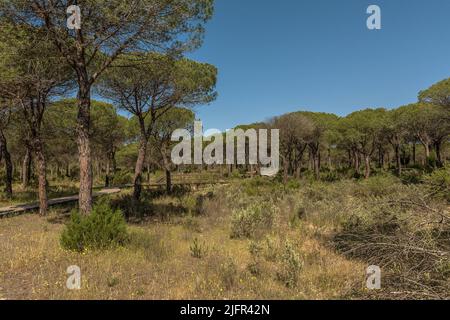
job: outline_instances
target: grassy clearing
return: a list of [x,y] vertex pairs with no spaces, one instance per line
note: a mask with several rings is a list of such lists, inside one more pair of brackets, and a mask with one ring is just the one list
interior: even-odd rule
[[[427,194],[425,185],[408,186],[389,176],[361,182],[348,180],[332,183],[304,181],[285,185],[259,178],[231,182],[227,185],[213,187],[193,192],[179,192],[174,195],[153,194],[146,199],[145,214],[129,217],[129,240],[124,246],[102,251],[85,250],[81,253],[67,252],[60,247],[60,236],[68,217],[54,210],[48,218],[29,215],[0,220],[0,297],[12,299],[284,299],[386,298],[390,299],[448,297],[448,232],[448,223],[433,219],[437,213],[447,214],[448,203],[440,198],[424,199],[426,207],[406,201],[418,201]],[[365,290],[365,271],[370,264],[379,264],[383,271],[383,290],[375,292]],[[76,292],[66,289],[66,268],[71,265],[79,265],[82,273],[82,289]],[[128,201],[125,194],[111,200],[118,207],[122,201]],[[406,245],[423,248],[422,254],[407,249]],[[393,221],[407,221],[395,225],[392,232]],[[428,258],[442,253],[437,260]],[[425,223],[428,227],[418,228]]]

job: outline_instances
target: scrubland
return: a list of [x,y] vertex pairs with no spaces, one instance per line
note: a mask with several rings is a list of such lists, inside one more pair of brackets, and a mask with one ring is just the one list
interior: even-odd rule
[[[366,180],[346,179],[315,181],[307,176],[284,184],[275,179],[257,177],[243,180],[230,178],[226,184],[192,190],[176,188],[170,196],[161,191],[148,191],[139,205],[134,205],[128,191],[100,201],[123,213],[127,218],[126,241],[100,250],[85,246],[79,251],[65,250],[61,244],[61,235],[70,218],[71,208],[65,207],[54,208],[47,217],[30,214],[0,220],[0,298],[5,299],[412,299],[450,299],[450,215],[449,208],[450,182],[449,167],[421,177],[416,183],[387,174],[378,174]],[[377,264],[382,269],[382,289],[369,291],[366,286],[366,267]],[[67,268],[72,265],[81,267],[82,285],[80,290],[67,290]]]

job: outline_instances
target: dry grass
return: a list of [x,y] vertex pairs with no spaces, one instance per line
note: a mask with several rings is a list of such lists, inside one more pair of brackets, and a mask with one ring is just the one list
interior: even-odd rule
[[[9,206],[15,204],[22,204],[27,203],[34,202],[38,201],[38,197],[37,188],[32,186],[24,188],[19,184],[13,184],[13,195],[12,199],[8,199],[2,189],[0,193],[0,207],[4,207]],[[78,183],[71,181],[65,181],[63,182],[53,182],[50,186],[48,190],[48,197],[53,198],[66,196],[73,195],[78,193]]]
[[[336,299],[348,296],[356,286],[363,286],[366,266],[361,262],[349,260],[326,245],[319,236],[332,232],[334,224],[317,224],[314,219],[293,221],[297,208],[289,198],[272,199],[279,207],[273,227],[265,236],[258,240],[243,239],[235,240],[230,237],[231,214],[234,208],[244,205],[252,197],[244,197],[240,200],[231,200],[240,190],[240,183],[201,191],[205,193],[213,191],[216,197],[204,201],[201,215],[193,214],[189,207],[184,214],[171,216],[166,212],[138,225],[129,226],[132,236],[130,243],[124,247],[101,252],[70,253],[61,249],[59,239],[63,226],[57,212],[52,213],[53,217],[42,218],[32,214],[0,220],[0,298],[13,299]],[[276,251],[284,245],[287,240],[301,261],[296,285],[287,287],[278,277],[280,271],[287,267],[285,260]],[[256,241],[263,246],[267,239],[271,239],[276,253],[259,257],[258,273],[254,273],[255,256],[250,253],[251,243]],[[66,289],[66,268],[71,265],[79,265],[82,273],[82,289],[73,291]],[[155,208],[166,208],[166,204],[173,203],[176,208],[179,204],[192,203],[188,198],[197,195],[187,195],[179,198],[162,197],[155,200]],[[194,239],[201,243],[204,253],[201,258],[192,257],[191,249]]]
[[[299,185],[284,186],[278,183],[259,178],[243,181],[232,180],[228,185],[210,187],[196,191],[183,191],[171,196],[156,192],[147,198],[136,210],[143,210],[144,215],[130,216],[130,240],[125,246],[105,251],[86,251],[81,254],[64,251],[59,245],[59,238],[67,217],[61,209],[54,209],[49,217],[43,218],[36,215],[26,215],[0,220],[0,299],[341,299],[367,298],[371,299],[440,298],[448,296],[449,278],[448,202],[441,199],[424,198],[428,190],[420,186],[406,186],[391,177],[377,177],[372,180],[361,182],[346,180],[330,183],[304,181]],[[272,210],[270,224],[248,237],[233,239],[233,213],[255,208],[255,204],[262,203]],[[382,290],[375,292],[365,289],[366,268],[371,264],[380,265],[382,269]],[[82,289],[73,291],[66,289],[67,266],[78,265],[82,273]],[[429,259],[410,250],[396,250],[403,244],[434,254],[439,251],[439,259]],[[113,203],[127,205],[127,195],[114,198]],[[397,245],[379,246],[380,238],[385,243]],[[398,281],[400,276],[415,284]]]

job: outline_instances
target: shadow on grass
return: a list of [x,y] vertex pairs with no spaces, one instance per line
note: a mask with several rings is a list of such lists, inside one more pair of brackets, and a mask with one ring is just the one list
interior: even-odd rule
[[[157,221],[164,222],[168,221],[173,217],[185,216],[188,212],[188,209],[182,205],[174,204],[173,202],[165,203],[155,203],[149,199],[152,198],[147,192],[140,201],[134,199],[132,195],[124,195],[111,200],[111,207],[114,209],[120,209],[129,223],[141,224],[147,222],[153,222]],[[154,199],[159,198],[165,195],[165,193],[160,194],[155,192],[153,192]]]
[[[24,189],[15,186],[13,189],[13,195],[12,199],[7,198],[6,194],[4,192],[0,192],[0,207],[6,207],[11,205],[26,204],[33,203],[38,201],[38,193],[37,188],[28,188]],[[48,188],[48,197],[49,199],[62,197],[74,195],[78,193],[78,188],[71,186],[67,186],[55,185]]]

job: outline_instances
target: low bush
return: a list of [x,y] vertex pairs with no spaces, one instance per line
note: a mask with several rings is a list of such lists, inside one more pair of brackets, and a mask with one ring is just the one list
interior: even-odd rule
[[199,240],[196,238],[194,238],[193,242],[190,247],[191,256],[198,259],[202,259],[206,254],[207,250],[206,246],[203,244],[199,243]]
[[237,266],[232,258],[228,257],[220,266],[220,276],[222,283],[226,290],[230,290],[236,282],[237,278],[238,272]]
[[231,238],[235,239],[238,238],[252,238],[261,235],[266,231],[270,229],[273,223],[274,216],[274,212],[273,208],[263,204],[257,203],[258,204],[253,204],[248,207],[244,209],[238,210],[233,213],[231,224]]
[[298,280],[299,275],[302,267],[302,263],[299,254],[295,250],[293,245],[287,240],[284,245],[283,251],[281,255],[280,264],[280,268],[277,273],[277,277],[279,281],[283,282],[288,288],[292,288],[297,286]]
[[115,174],[112,178],[112,182],[111,180],[112,185],[120,186],[123,185],[131,184],[133,180],[133,176],[130,172],[124,171],[119,171],[115,173]]
[[425,184],[431,193],[438,198],[442,198],[450,202],[450,165],[435,171],[429,175],[428,175],[423,179]]
[[243,185],[244,192],[249,196],[257,196],[262,194],[263,192],[262,190],[269,187],[269,188],[273,187],[273,183],[269,180],[265,179],[261,177],[255,177],[244,182]]
[[107,202],[102,202],[94,206],[91,215],[83,216],[77,212],[74,212],[69,223],[63,231],[60,240],[62,247],[68,250],[81,252],[87,249],[104,249],[124,244],[128,238],[126,223],[121,211],[119,210],[112,210]]
[[336,171],[328,171],[326,172],[321,174],[321,179],[322,181],[331,182],[335,182],[340,180],[341,178],[338,174],[338,172]]
[[356,192],[358,196],[380,197],[394,193],[397,189],[401,182],[398,178],[391,175],[376,175],[364,180],[359,183],[359,187]]
[[421,182],[422,182],[422,180],[423,170],[418,169],[414,168],[410,168],[406,170],[403,170],[401,177],[402,182],[406,184],[417,184]]

